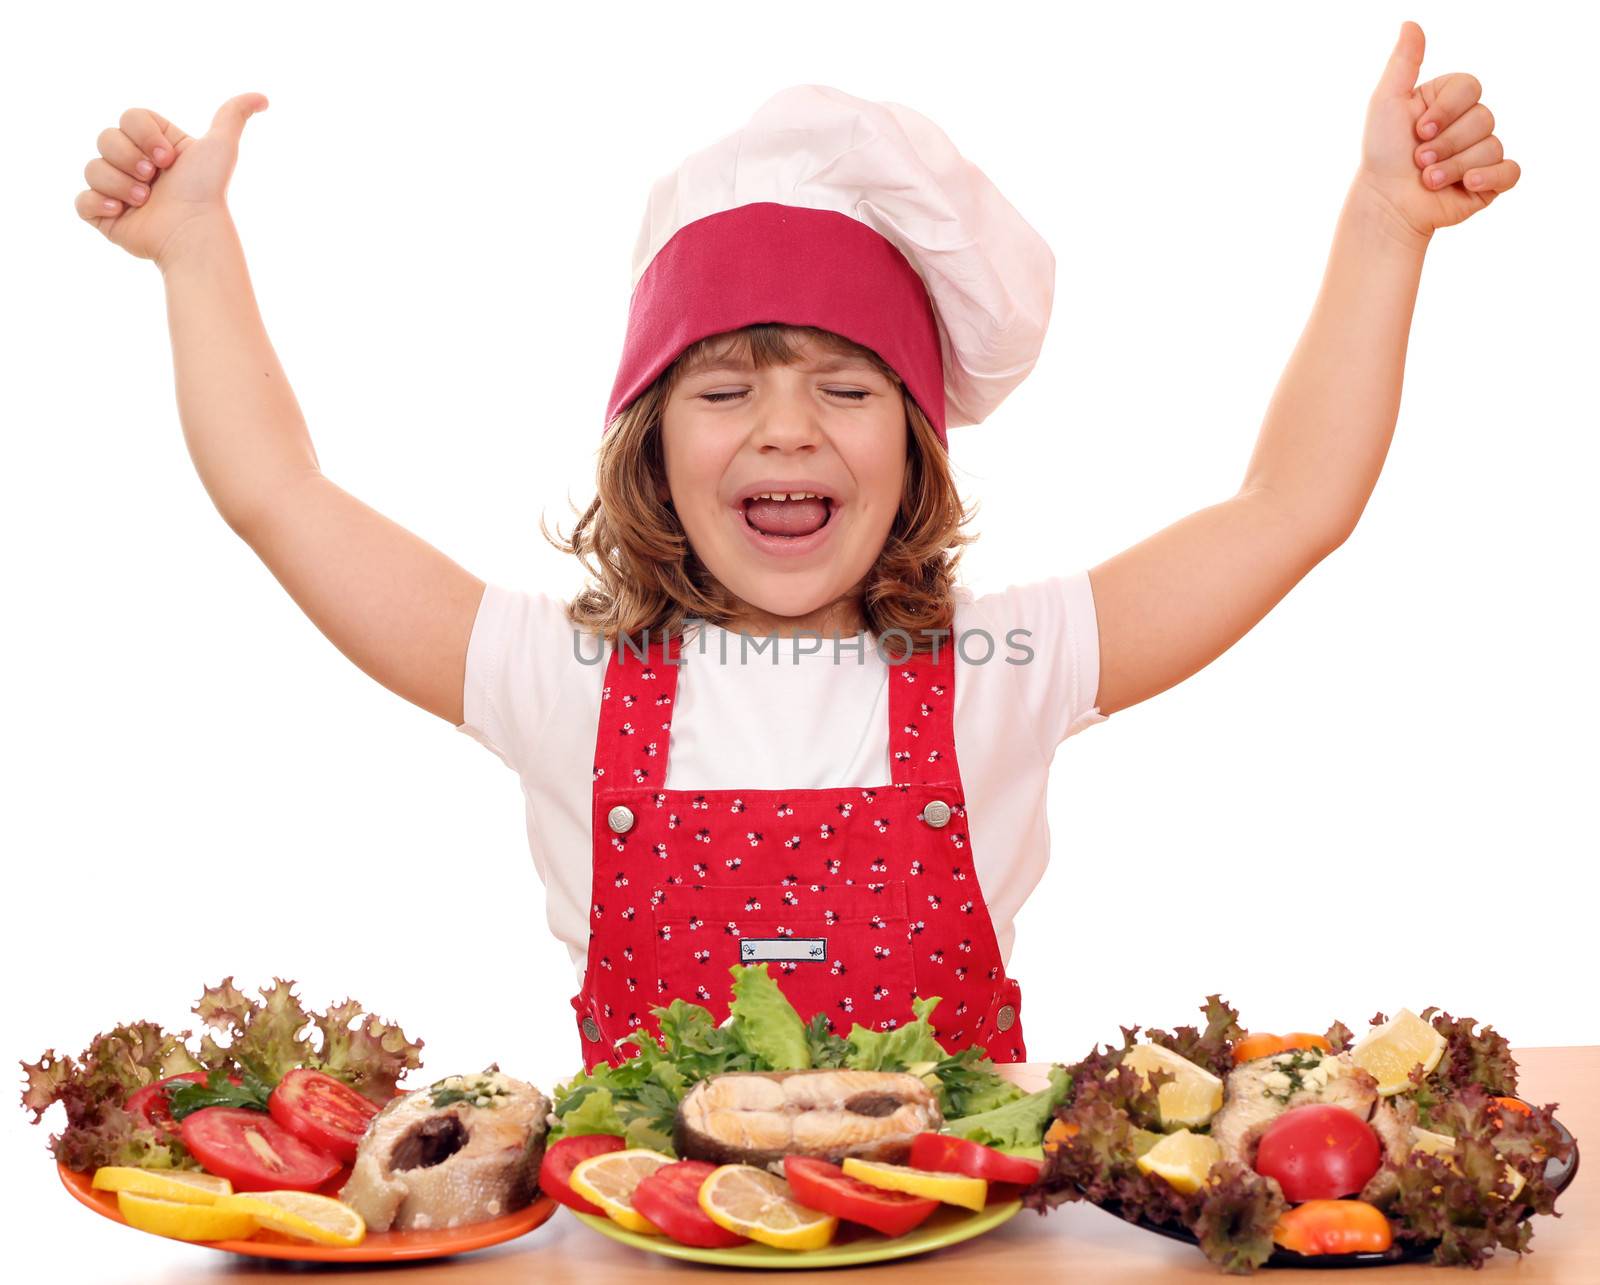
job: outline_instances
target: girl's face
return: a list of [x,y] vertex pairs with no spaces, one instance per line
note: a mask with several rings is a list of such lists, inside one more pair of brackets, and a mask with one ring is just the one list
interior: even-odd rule
[[901,501],[908,431],[900,387],[863,358],[831,354],[807,337],[794,364],[755,370],[736,352],[680,376],[663,410],[661,432],[668,492],[690,544],[710,573],[748,609],[734,625],[852,632],[860,627],[859,587],[884,546]]

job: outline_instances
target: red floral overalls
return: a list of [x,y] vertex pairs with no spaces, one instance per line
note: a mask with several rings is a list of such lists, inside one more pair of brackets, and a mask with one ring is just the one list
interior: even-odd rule
[[651,1009],[679,997],[707,1007],[720,1022],[727,1014],[732,963],[769,961],[769,969],[804,1020],[821,1011],[840,1035],[856,1023],[881,1031],[912,1020],[912,995],[943,997],[930,1019],[948,1051],[981,1043],[996,1062],[1025,1060],[1018,984],[1005,975],[996,937],[977,879],[953,737],[955,657],[948,645],[889,666],[892,781],[876,788],[665,790],[681,638],[650,642],[644,653],[615,648],[608,662],[594,759],[591,930],[583,988],[574,1000],[586,1067],[622,1060],[614,1042],[641,1026],[655,1030]]

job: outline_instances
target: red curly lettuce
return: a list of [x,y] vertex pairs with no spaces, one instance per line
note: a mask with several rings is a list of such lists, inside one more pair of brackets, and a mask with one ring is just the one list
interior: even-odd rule
[[122,1109],[127,1098],[139,1089],[169,1076],[202,1069],[184,1042],[189,1033],[170,1034],[154,1023],[136,1021],[96,1036],[76,1058],[47,1050],[35,1064],[21,1063],[26,1079],[21,1102],[37,1124],[50,1106],[59,1101],[66,1110],[67,1128],[49,1138],[49,1147],[59,1163],[79,1172],[110,1164],[160,1168],[197,1168],[180,1144]]
[[1150,1042],[1163,1046],[1220,1077],[1226,1075],[1233,1067],[1232,1045],[1245,1034],[1238,1021],[1238,1013],[1217,994],[1208,997],[1201,1010],[1207,1019],[1204,1032],[1192,1026],[1178,1026],[1173,1033],[1152,1029],[1146,1034]]
[[410,1041],[399,1027],[365,1011],[352,999],[321,1012],[306,1009],[293,992],[293,983],[276,979],[255,1000],[236,988],[231,977],[204,991],[193,1012],[230,1042],[220,1045],[210,1032],[202,1036],[197,1053],[188,1046],[191,1031],[169,1033],[150,1021],[129,1023],[97,1036],[76,1058],[47,1051],[35,1064],[24,1063],[23,1105],[39,1123],[48,1108],[59,1101],[66,1111],[67,1127],[49,1140],[50,1149],[60,1163],[79,1172],[113,1164],[158,1168],[197,1168],[177,1138],[149,1127],[143,1119],[124,1110],[124,1104],[135,1091],[169,1076],[199,1070],[248,1073],[269,1088],[296,1066],[308,1066],[336,1076],[381,1105],[394,1095],[400,1076],[420,1066],[421,1041]]
[[294,993],[294,982],[275,978],[272,985],[260,988],[260,1000],[252,999],[236,988],[231,977],[205,990],[193,1011],[213,1030],[230,1038],[223,1046],[208,1032],[201,1040],[200,1059],[208,1069],[219,1066],[251,1072],[270,1087],[295,1067],[309,1067],[339,1078],[375,1102],[383,1104],[395,1095],[397,1083],[407,1070],[419,1068],[422,1041],[409,1041],[401,1028],[365,1011],[359,1002],[351,998],[322,1012],[307,1009]]

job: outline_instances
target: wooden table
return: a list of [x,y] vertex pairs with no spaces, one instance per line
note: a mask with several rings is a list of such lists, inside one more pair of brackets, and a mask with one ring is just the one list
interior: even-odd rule
[[[1227,1280],[1196,1249],[1144,1232],[1093,1207],[1074,1203],[1041,1216],[1026,1210],[994,1233],[930,1255],[859,1269],[781,1273],[777,1279],[842,1285],[860,1278],[887,1285],[897,1280],[966,1285],[1019,1285],[1040,1280],[1070,1280],[1105,1284]],[[707,1269],[629,1250],[588,1230],[563,1210],[523,1240],[460,1258],[399,1269],[362,1269],[360,1285],[377,1282],[556,1285],[729,1280],[727,1269]],[[1522,1285],[1595,1285],[1600,1282],[1600,1254],[1594,1221],[1600,1213],[1600,1153],[1598,1149],[1557,1204],[1563,1217],[1537,1219],[1532,1253],[1521,1259],[1502,1251],[1490,1259],[1483,1274],[1411,1264],[1382,1268],[1384,1282],[1431,1277],[1463,1283],[1504,1279]],[[51,1279],[157,1285],[210,1281],[279,1283],[298,1270],[186,1246],[154,1243],[167,1267],[146,1260],[137,1267],[103,1256],[108,1239],[95,1236],[96,1253],[85,1242],[63,1244],[50,1255]],[[1580,1141],[1600,1148],[1600,1113],[1594,1086],[1600,1082],[1600,1047],[1519,1050],[1523,1095],[1538,1102],[1560,1102],[1559,1116]],[[70,1210],[79,1232],[108,1232],[123,1255],[132,1248],[130,1232]],[[1300,1279],[1331,1285],[1323,1272],[1271,1270],[1263,1279],[1271,1285]],[[154,1240],[139,1238],[141,1250]]]

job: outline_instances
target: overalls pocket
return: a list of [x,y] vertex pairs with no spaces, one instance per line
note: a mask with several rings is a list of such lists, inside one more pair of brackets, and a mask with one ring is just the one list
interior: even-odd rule
[[821,885],[786,881],[781,883],[675,889],[672,897],[653,908],[656,963],[660,993],[694,1000],[711,1010],[719,1022],[727,1013],[729,994],[728,971],[732,964],[765,964],[804,1021],[825,1012],[833,1029],[843,1035],[857,1022],[872,1029],[885,1029],[911,1021],[915,973],[909,942],[910,932],[905,883]]

